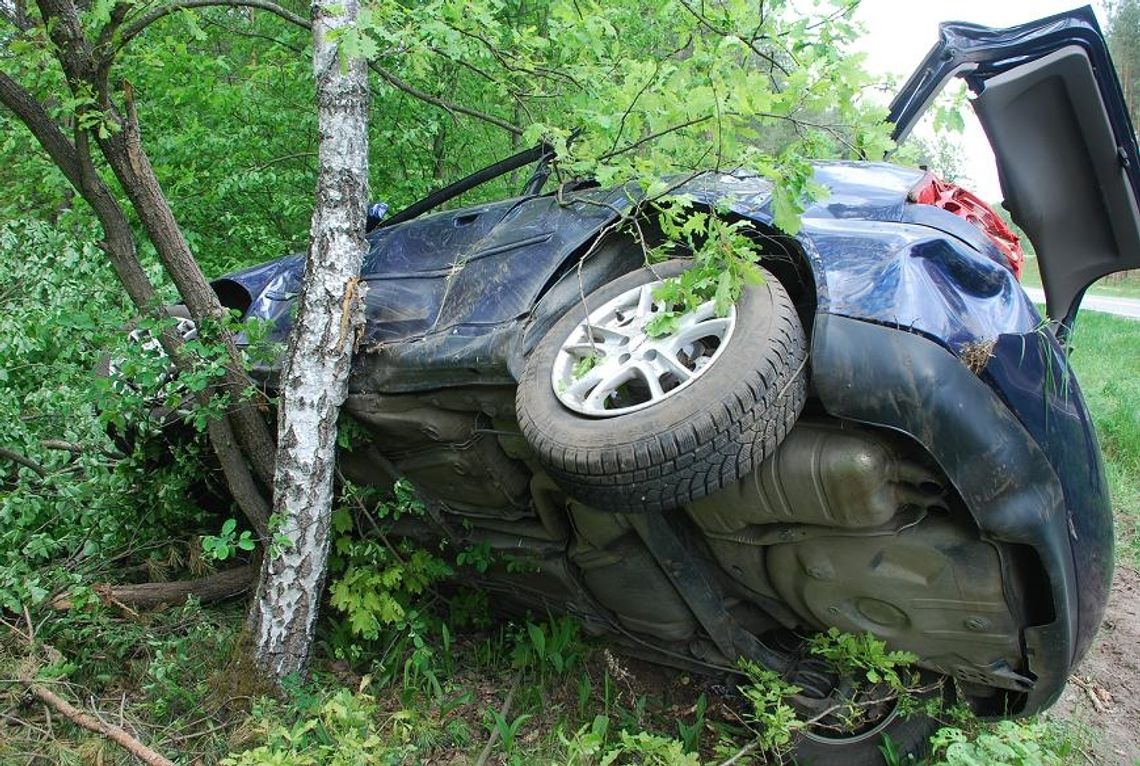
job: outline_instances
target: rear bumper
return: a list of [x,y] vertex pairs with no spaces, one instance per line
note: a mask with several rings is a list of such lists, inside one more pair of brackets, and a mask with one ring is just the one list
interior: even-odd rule
[[[1049,336],[1002,335],[982,376],[974,375],[946,348],[917,334],[836,315],[821,314],[816,317],[812,356],[814,386],[823,405],[831,415],[904,432],[922,445],[940,465],[988,539],[1032,547],[1048,580],[1051,615],[1048,621],[1023,630],[1027,662],[1036,682],[1014,714],[1029,714],[1049,707],[1059,695],[1074,664],[1083,656],[1103,616],[1112,570],[1112,521],[1099,450],[1075,380],[1062,389],[1043,390],[1045,364],[1056,366],[1055,345]],[[1029,582],[1026,597],[1044,600],[1035,583]],[[1074,450],[1080,449],[1082,462],[1074,467]]]

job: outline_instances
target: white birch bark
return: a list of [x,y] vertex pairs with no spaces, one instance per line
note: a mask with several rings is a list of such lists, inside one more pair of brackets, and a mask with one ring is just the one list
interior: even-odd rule
[[292,547],[268,546],[259,587],[250,616],[254,662],[275,681],[305,670],[325,578],[336,451],[337,417],[346,395],[350,366],[361,315],[363,285],[357,281],[365,248],[364,235],[368,170],[367,127],[369,99],[365,63],[358,58],[344,62],[328,32],[356,23],[360,0],[315,0],[312,6],[314,44],[313,59],[317,88],[319,140],[319,171],[309,250],[298,314],[282,376],[278,427],[279,441],[274,484],[274,512],[282,525],[279,531],[292,541]]

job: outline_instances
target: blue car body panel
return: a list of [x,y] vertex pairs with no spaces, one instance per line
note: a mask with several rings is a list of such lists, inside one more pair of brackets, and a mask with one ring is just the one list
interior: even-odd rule
[[[951,213],[906,201],[908,193],[923,173],[884,163],[817,163],[815,177],[829,192],[805,211],[797,240],[813,271],[819,310],[926,333],[954,348],[992,337],[994,332],[1030,332],[1041,320],[992,243],[978,230]],[[622,192],[590,192],[565,205],[550,195],[511,200],[429,216],[371,234],[361,279],[368,285],[365,342],[389,348],[443,334],[466,339],[525,318],[558,275],[631,200]],[[300,288],[304,265],[302,256],[293,256],[225,277],[222,281],[240,285],[252,298],[247,316],[275,321],[278,339],[288,335],[290,304]],[[705,205],[727,200],[733,212],[773,231],[768,181],[754,177],[709,173],[678,189]],[[474,367],[489,371],[484,359]],[[508,359],[499,360],[506,372]]]

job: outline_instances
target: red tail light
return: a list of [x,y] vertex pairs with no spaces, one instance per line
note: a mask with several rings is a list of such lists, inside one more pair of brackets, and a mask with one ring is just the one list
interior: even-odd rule
[[928,171],[909,194],[909,199],[915,203],[935,206],[963,218],[985,233],[1006,258],[1011,270],[1019,280],[1025,258],[1019,239],[989,205],[972,193],[954,184],[943,181]]

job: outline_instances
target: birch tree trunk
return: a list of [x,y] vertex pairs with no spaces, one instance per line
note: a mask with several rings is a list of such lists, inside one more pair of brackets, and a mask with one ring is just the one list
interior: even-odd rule
[[305,670],[326,572],[338,415],[347,393],[348,376],[358,330],[362,320],[362,286],[358,279],[365,247],[364,234],[368,170],[367,129],[369,98],[364,60],[342,58],[329,32],[356,23],[359,0],[315,0],[312,7],[319,136],[319,170],[309,252],[297,320],[290,342],[281,383],[277,457],[274,488],[274,512],[282,523],[280,530],[292,543],[290,547],[270,546],[264,561],[261,582],[250,616],[254,662],[275,681]]

